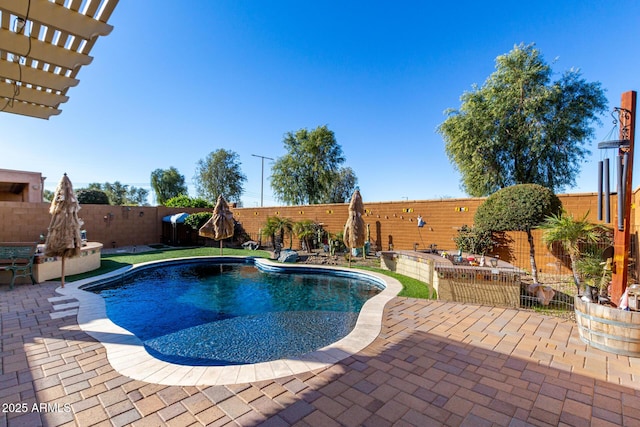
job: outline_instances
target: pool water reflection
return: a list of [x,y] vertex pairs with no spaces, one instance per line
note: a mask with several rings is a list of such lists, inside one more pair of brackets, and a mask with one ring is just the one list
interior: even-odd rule
[[116,324],[130,331],[140,339],[149,353],[160,360],[183,365],[216,366],[257,363],[299,356],[326,346],[348,335],[354,327],[363,304],[383,289],[380,283],[360,277],[346,277],[327,271],[310,271],[296,273],[261,271],[251,262],[220,263],[207,261],[160,265],[132,273],[122,278],[91,286],[87,290],[100,294],[105,300],[108,317]]

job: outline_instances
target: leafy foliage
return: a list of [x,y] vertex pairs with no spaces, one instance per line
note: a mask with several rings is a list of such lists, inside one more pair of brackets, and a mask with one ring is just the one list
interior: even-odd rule
[[481,229],[493,231],[527,231],[540,225],[548,215],[560,212],[561,202],[557,196],[549,189],[537,184],[521,184],[505,188],[496,192],[487,198],[478,208],[474,217],[474,225]]
[[483,230],[476,227],[470,227],[466,225],[463,225],[456,236],[453,237],[453,239],[459,249],[465,252],[483,255],[492,250],[494,243],[492,236],[492,232],[488,230]]
[[123,206],[128,205],[147,206],[148,190],[133,186],[123,184],[116,180],[114,183],[105,182],[104,184],[94,183],[89,184],[88,187],[82,190],[96,190],[104,192],[107,195],[110,205]]
[[598,118],[606,109],[607,102],[600,83],[587,83],[575,69],[566,72],[555,82],[551,81],[553,71],[533,44],[522,44],[496,59],[496,70],[481,87],[474,85],[472,90],[461,95],[461,106],[459,110],[451,109],[446,112],[447,118],[437,129],[445,140],[447,156],[462,175],[462,187],[469,195],[479,197],[489,195],[502,188],[522,183],[536,183],[555,191],[574,185],[582,161],[589,153],[585,145],[594,135],[593,123],[600,123]]
[[181,195],[167,200],[164,205],[168,207],[191,208],[213,208],[213,204],[208,201],[201,198],[192,198],[186,195]]
[[244,190],[243,186],[247,179],[241,170],[237,153],[229,150],[221,149],[212,152],[204,159],[199,160],[197,164],[194,180],[198,196],[213,203],[217,200],[218,196],[223,195],[227,201],[239,202]]
[[151,185],[156,194],[157,203],[163,205],[167,200],[177,196],[188,194],[188,190],[184,176],[180,174],[176,168],[172,167],[166,170],[160,169],[154,170],[151,174]]
[[109,199],[106,193],[101,190],[97,190],[81,189],[76,192],[76,196],[80,204],[92,204],[109,205]]
[[313,238],[317,235],[318,230],[321,229],[321,226],[311,220],[307,219],[293,223],[293,232],[299,239],[303,241],[307,250],[311,250]]
[[344,189],[356,181],[352,170],[344,169],[341,176],[340,166],[345,160],[340,146],[336,141],[334,133],[325,126],[320,126],[313,130],[301,129],[294,133],[290,132],[286,134],[283,141],[287,154],[276,161],[272,167],[271,184],[275,197],[286,204],[293,205],[316,204],[342,198]]
[[195,230],[199,230],[212,216],[212,212],[200,212],[194,213],[189,215],[185,220],[185,224],[189,226]]
[[514,231],[526,231],[530,249],[530,259],[532,279],[537,284],[538,282],[534,243],[531,230],[541,224],[546,217],[560,211],[561,207],[561,200],[549,189],[537,184],[521,184],[505,188],[496,192],[487,198],[478,208],[474,217],[474,225],[480,229],[493,232]]
[[542,237],[543,242],[550,248],[555,244],[559,244],[569,256],[575,284],[579,293],[580,289],[580,274],[587,271],[588,275],[592,275],[594,268],[594,259],[581,260],[581,246],[587,245],[588,250],[585,253],[589,256],[595,252],[598,256],[596,269],[598,277],[602,275],[602,268],[599,264],[601,261],[602,250],[598,250],[598,246],[591,248],[595,244],[602,242],[605,244],[611,244],[610,239],[610,231],[604,226],[590,223],[587,219],[589,213],[587,212],[582,219],[577,219],[563,211],[559,213],[549,215],[539,227],[539,228],[545,231]]
[[331,250],[334,252],[343,252],[347,250],[347,249],[344,243],[344,235],[343,231],[338,231],[340,232],[330,234],[330,242]]
[[143,206],[147,206],[148,204],[147,200],[149,191],[140,187],[130,186],[127,193],[125,204],[128,205]]
[[358,181],[352,168],[348,167],[343,167],[337,172],[334,183],[330,186],[328,195],[323,199],[322,203],[343,203],[348,202],[356,187]]
[[[285,234],[289,234],[291,241],[294,224],[291,219],[277,216],[269,216],[261,230],[262,236],[271,238],[272,245],[275,251],[277,248],[277,243],[282,245],[284,242]],[[291,242],[290,247],[293,246]]]
[[601,246],[595,245],[588,245],[585,249],[580,258],[576,262],[576,269],[586,283],[597,287],[601,293],[610,282],[612,275],[612,271],[609,264],[603,261],[603,253],[604,251]]

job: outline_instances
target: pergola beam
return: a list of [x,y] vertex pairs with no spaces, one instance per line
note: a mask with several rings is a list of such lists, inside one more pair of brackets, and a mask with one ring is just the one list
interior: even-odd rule
[[[32,88],[25,86],[17,86],[13,84],[5,82],[0,82],[0,97],[9,98],[14,98],[15,100],[42,105],[42,106],[56,108],[62,103],[66,102],[68,98],[66,95],[58,94]],[[18,89],[18,93],[16,96],[16,89]]]
[[4,29],[0,29],[0,46],[5,46],[4,50],[16,55],[29,58],[35,60],[64,68],[72,69],[84,65],[89,65],[92,61],[92,57],[49,43]]
[[61,113],[61,110],[34,104],[14,100],[11,104],[10,99],[0,98],[0,103],[3,105],[7,104],[2,111],[10,113],[28,116],[44,119],[49,119],[53,115],[57,115]]
[[107,23],[119,0],[0,0],[0,111],[46,119],[61,112],[59,105],[69,99],[66,93],[70,87],[76,86],[79,81],[76,77],[82,66],[89,65],[93,59],[89,54],[99,37],[109,35],[114,28]]
[[[31,0],[28,11],[28,18],[30,21],[37,22],[48,27],[63,31],[78,37],[89,40],[99,36],[105,36],[111,33],[114,28],[110,25],[46,0]],[[27,19],[27,2],[12,0],[0,0],[0,9],[4,10],[16,16]]]
[[78,79],[73,78],[36,68],[21,66],[11,61],[0,59],[0,77],[14,81],[19,81],[44,88],[52,89],[58,91],[64,91],[71,87],[75,86],[79,83]]

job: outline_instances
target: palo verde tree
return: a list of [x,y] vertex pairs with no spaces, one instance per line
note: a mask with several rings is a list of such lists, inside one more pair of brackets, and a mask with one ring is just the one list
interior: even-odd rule
[[585,146],[594,136],[593,124],[600,122],[598,118],[606,109],[606,98],[599,82],[587,83],[578,70],[572,69],[562,74],[557,81],[551,81],[553,71],[533,44],[520,44],[510,52],[496,58],[496,71],[490,75],[482,87],[474,85],[472,90],[461,95],[461,108],[446,110],[447,118],[437,129],[444,139],[446,152],[451,162],[462,175],[462,189],[474,197],[487,196],[500,189],[518,184],[535,183],[557,192],[568,186],[575,186],[575,176],[580,172],[580,164],[590,152]]
[[518,231],[526,232],[530,248],[530,260],[532,277],[535,284],[538,284],[537,269],[535,258],[535,251],[533,238],[531,230],[543,223],[547,217],[561,212],[561,200],[549,189],[537,184],[519,184],[502,189],[489,196],[478,208],[474,217],[474,226],[481,230],[487,230],[493,232]]
[[168,169],[162,169],[158,168],[151,173],[151,185],[156,194],[157,203],[163,205],[168,200],[174,197],[188,194],[188,189],[186,184],[184,175],[181,175],[175,167],[171,167]]
[[327,202],[332,198],[333,187],[337,184],[340,178],[340,166],[345,160],[340,146],[337,142],[334,133],[325,126],[320,126],[313,130],[301,129],[294,133],[289,131],[285,136],[283,142],[288,154],[277,159],[272,167],[271,184],[275,197],[288,205],[315,204]]
[[229,150],[219,149],[209,154],[205,159],[199,160],[194,178],[197,194],[204,199],[213,203],[217,200],[218,196],[223,195],[227,201],[239,202],[244,190],[244,184],[247,178],[242,172],[240,166],[237,153]]

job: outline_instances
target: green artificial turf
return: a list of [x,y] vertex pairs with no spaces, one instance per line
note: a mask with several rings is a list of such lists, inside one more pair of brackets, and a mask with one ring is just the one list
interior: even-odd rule
[[[153,261],[187,257],[206,256],[220,256],[220,249],[215,247],[198,247],[196,248],[184,248],[176,249],[170,248],[138,253],[125,253],[103,254],[101,258],[101,265],[98,269],[84,273],[65,277],[65,281],[70,282],[100,275],[136,264]],[[416,279],[383,269],[372,267],[356,267],[360,269],[374,271],[395,278],[402,284],[403,289],[398,296],[427,299],[436,299],[435,292],[431,292],[430,286]],[[250,256],[264,258],[269,258],[270,252],[261,250],[253,251],[241,249],[229,249],[225,248],[222,255],[235,256]]]
[[397,295],[403,297],[427,299],[437,299],[436,292],[431,289],[430,285],[416,279],[383,269],[372,267],[356,267],[365,270],[374,271],[389,276],[398,280],[403,285],[403,290]]
[[[92,271],[65,277],[65,281],[70,282],[100,275],[125,267],[136,264],[152,261],[187,257],[204,256],[220,256],[220,248],[208,247],[196,247],[198,248],[172,249],[166,249],[137,253],[107,254],[103,254],[101,258],[101,266],[97,269]],[[241,249],[229,249],[225,248],[222,255],[231,256],[240,256],[267,257],[271,256],[268,251],[252,251]]]

